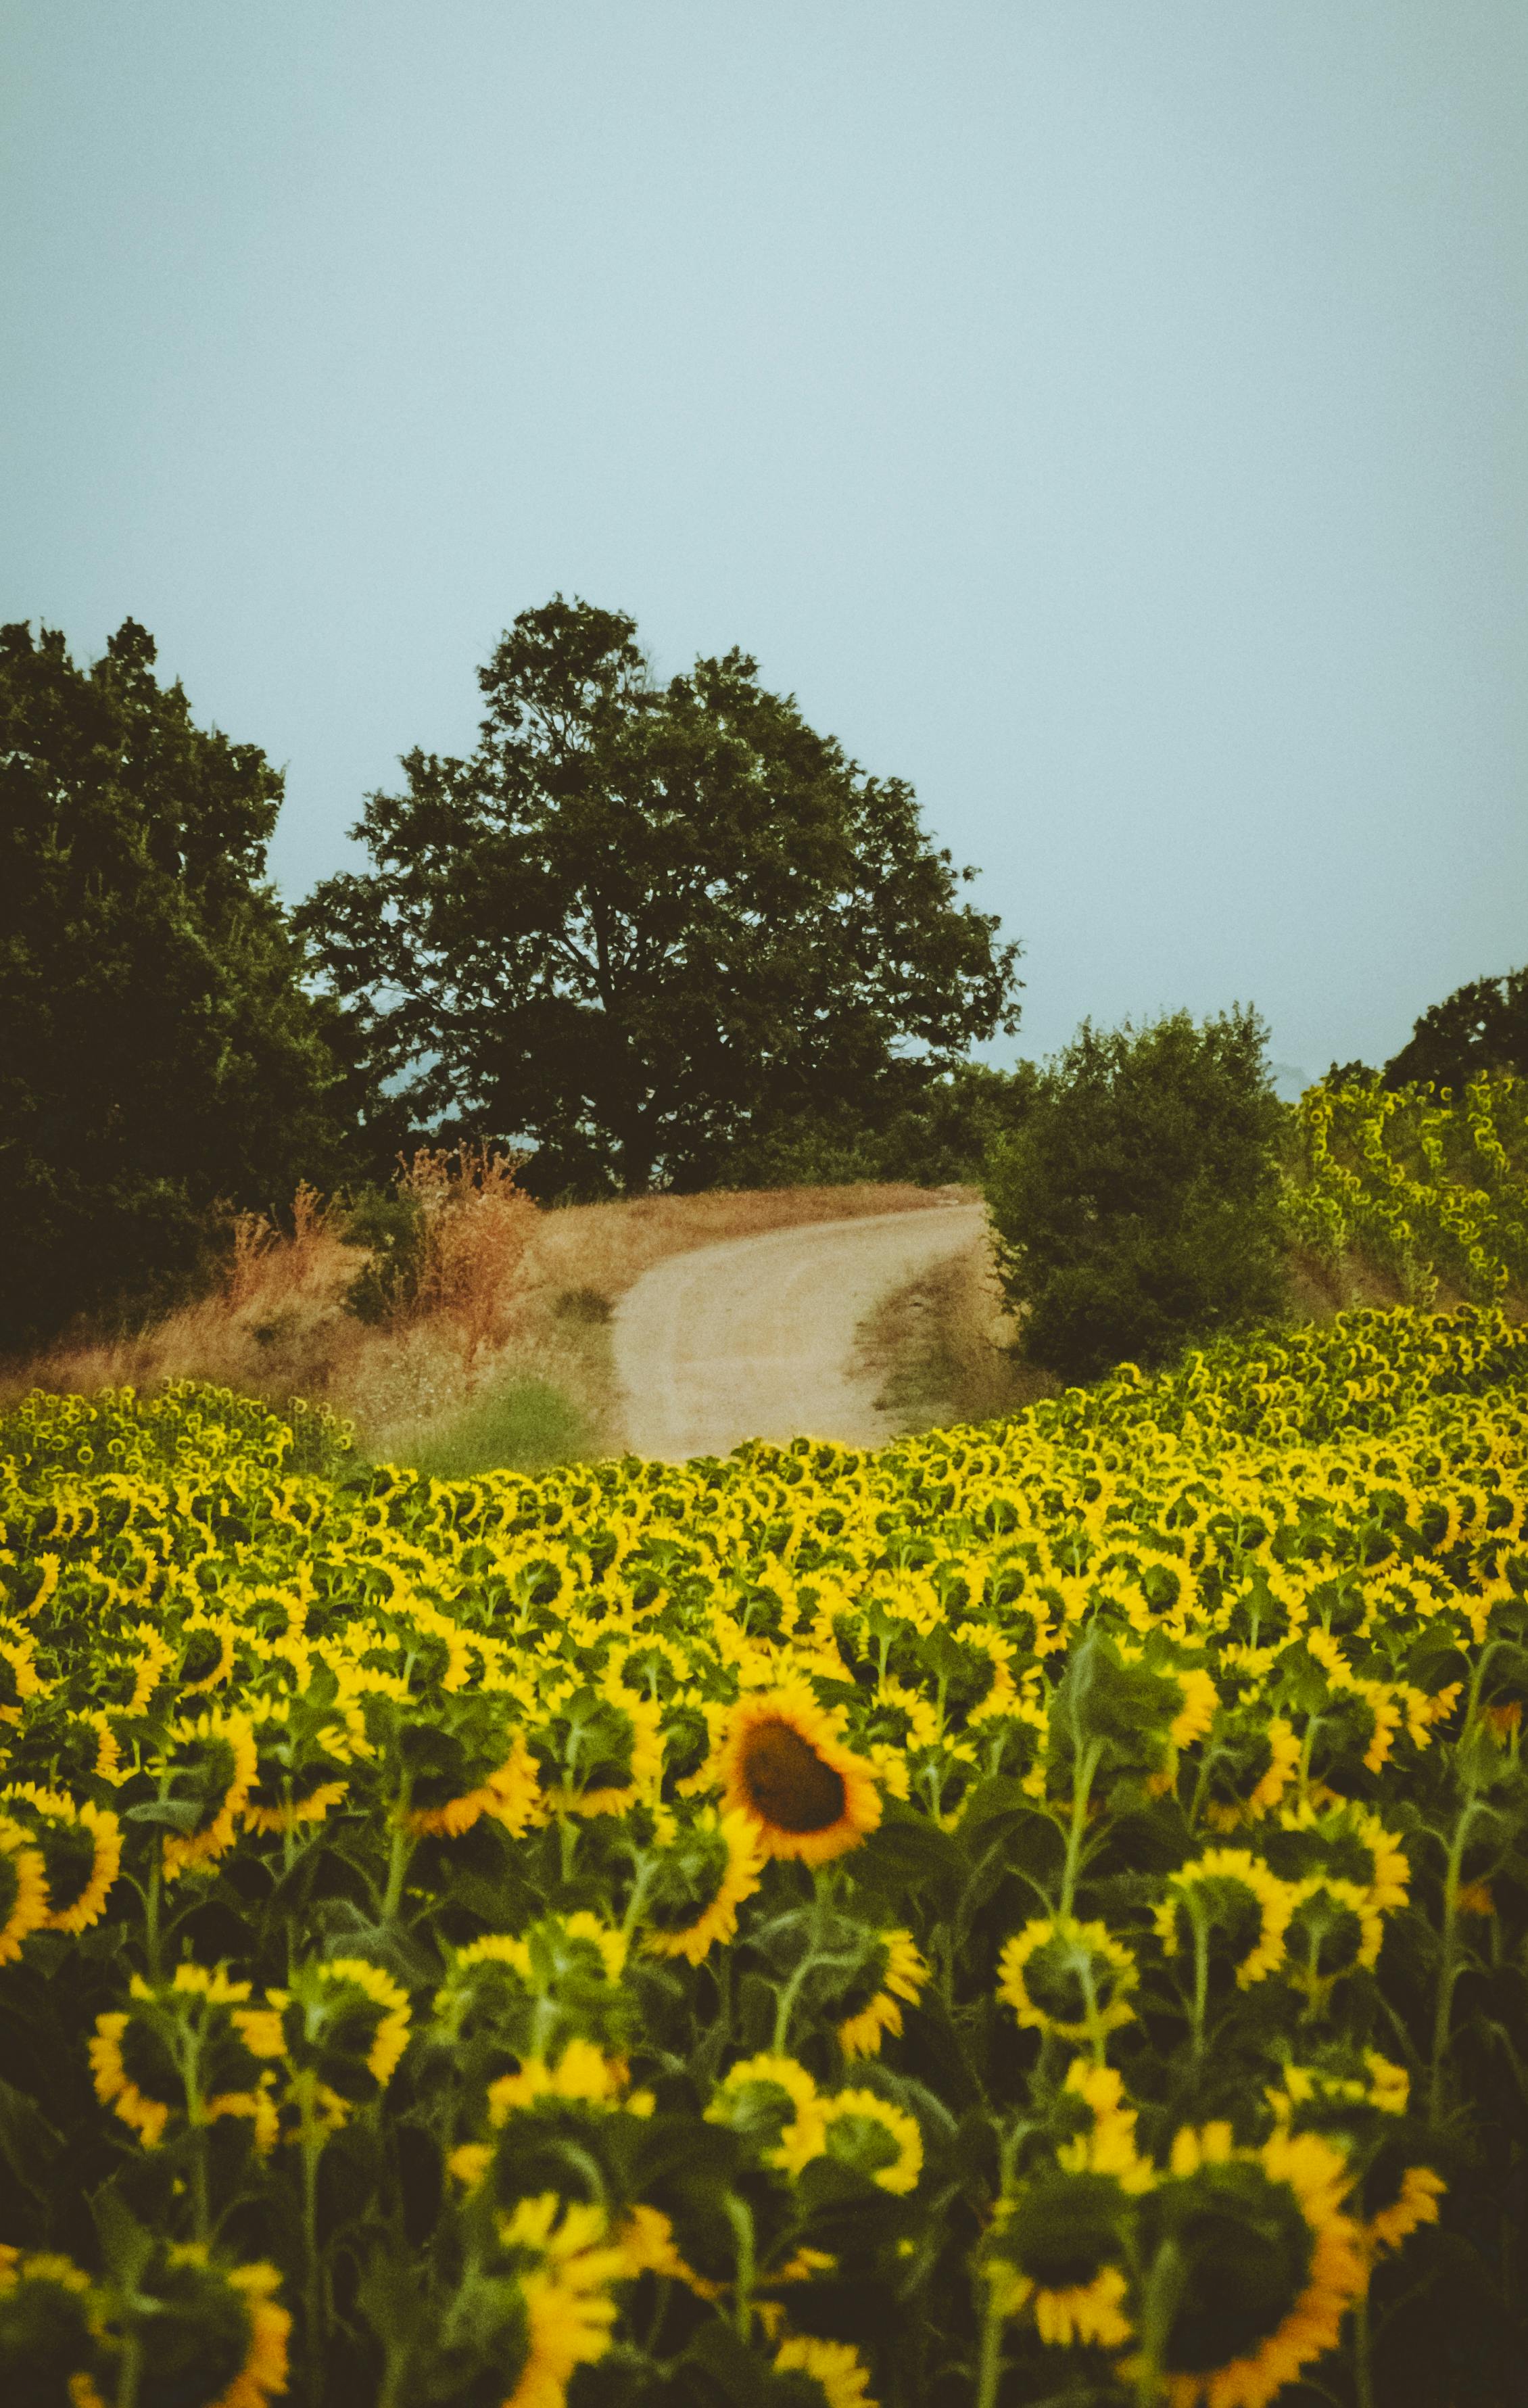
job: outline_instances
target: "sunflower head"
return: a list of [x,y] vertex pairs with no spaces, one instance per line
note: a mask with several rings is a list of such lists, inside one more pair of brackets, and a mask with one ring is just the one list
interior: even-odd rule
[[20,2403],[88,2400],[104,2375],[106,2359],[101,2308],[88,2276],[64,2257],[25,2252],[0,2246],[0,2397]]
[[364,1959],[335,1958],[309,1962],[297,1968],[287,1988],[267,1992],[267,2003],[279,2018],[280,2050],[289,2066],[311,2089],[318,2086],[350,2103],[370,2100],[385,2089],[407,2042],[410,2015],[408,1995],[389,1974]]
[[3,1813],[0,1817],[0,1966],[18,1957],[28,1934],[46,1926],[50,1910],[44,1855],[21,1822]]
[[250,1984],[231,1980],[223,1971],[182,1963],[169,1982],[152,1985],[135,1978],[127,2009],[98,2015],[89,2053],[97,2097],[150,2148],[160,2144],[172,2119],[201,2127],[229,2115],[249,2119],[261,2144],[268,2138],[270,2061],[279,2049],[279,2035],[270,2015],[250,2005]]
[[122,1842],[121,1826],[115,1813],[30,1784],[19,1784],[0,1791],[0,1813],[24,1829],[41,1854],[49,1908],[42,1928],[77,1935],[100,1918],[120,1869]]
[[783,2340],[773,2359],[774,2381],[768,2396],[782,2408],[877,2408],[868,2388],[869,2372],[855,2348],[845,2343],[797,2335]]
[[825,2128],[825,2155],[832,2161],[853,2170],[882,2189],[897,2196],[914,2190],[922,2169],[924,2144],[917,2119],[870,2089],[850,2087],[821,2101]]
[[736,1929],[738,1906],[758,1888],[764,1859],[755,1823],[738,1810],[721,1815],[709,1807],[674,1832],[654,1861],[642,1898],[646,1951],[663,1956],[680,1956],[697,1965],[717,1943],[730,1942]]
[[706,2119],[739,2133],[763,2165],[793,2177],[825,2149],[824,2106],[812,2077],[796,2059],[765,2052],[735,2064],[714,2092],[705,2111]]
[[1239,2408],[1264,2408],[1311,2361],[1337,2344],[1344,2314],[1364,2290],[1366,2275],[1359,2229],[1344,2210],[1349,2174],[1344,2157],[1316,2135],[1276,2135],[1259,2151],[1235,2147],[1228,2126],[1180,2130],[1173,2145],[1168,2173],[1141,2200],[1141,2246],[1148,2297],[1164,2251],[1172,2250],[1176,2279],[1161,2294],[1171,2302],[1156,2344],[1174,2402],[1236,2401]]
[[1166,1895],[1155,1911],[1155,1931],[1166,1954],[1193,1956],[1203,1949],[1210,1971],[1233,1976],[1243,1988],[1273,1972],[1281,1963],[1285,1932],[1293,1905],[1293,1892],[1245,1849],[1213,1848],[1166,1878]]
[[609,1680],[573,1686],[550,1703],[526,1736],[537,1780],[535,1813],[591,1817],[623,1813],[656,1787],[664,1770],[661,1710],[656,1703]]
[[1014,2009],[1021,2025],[1074,2041],[1094,2041],[1134,2018],[1129,1997],[1138,1979],[1135,1959],[1100,1921],[1084,1923],[1072,1916],[1060,1914],[1033,1921],[1006,1943],[999,1961],[997,1996]]
[[725,1811],[741,1813],[751,1821],[762,1854],[814,1865],[823,1864],[853,1848],[880,1823],[881,1803],[873,1766],[844,1744],[836,1717],[821,1708],[806,1684],[745,1695],[732,1711],[717,1757]]
[[521,1732],[512,1724],[513,1702],[492,1691],[443,1697],[432,1715],[410,1711],[393,1720],[391,1751],[399,1793],[398,1820],[411,1835],[458,1839],[487,1814],[507,1825],[517,1837],[524,1830],[537,1800],[537,1770]]
[[1206,1802],[1205,1816],[1211,1828],[1222,1833],[1264,1819],[1280,1804],[1300,1760],[1300,1742],[1291,1724],[1282,1716],[1269,1714],[1260,1706],[1244,1707],[1227,1716],[1207,1758],[1203,1773]]
[[174,1725],[154,1768],[169,1789],[165,1803],[179,1814],[179,1824],[163,1832],[163,1865],[166,1881],[211,1865],[232,1846],[259,1767],[252,1721],[245,1712],[211,1710]]
[[1291,1918],[1284,1936],[1287,1976],[1316,2007],[1325,2003],[1335,1984],[1348,1974],[1372,1969],[1378,1959],[1382,1939],[1382,1913],[1374,1903],[1372,1892],[1337,1877],[1315,1874],[1297,1884],[1292,1890]]
[[277,2299],[280,2277],[269,2264],[226,2265],[196,2245],[161,2245],[132,2287],[113,2322],[113,2336],[137,2343],[140,2373],[137,2397],[143,2408],[180,2408],[192,2401],[203,2408],[259,2408],[286,2390],[291,2317]]
[[1131,2326],[1123,2308],[1127,2291],[1124,2269],[1135,2201],[1117,2179],[1107,2174],[1042,2164],[1001,2204],[983,2246],[981,2266],[994,2311],[1005,2317],[1032,2313],[1042,2342],[1065,2346],[1080,2341],[1119,2347],[1130,2338]]
[[553,2057],[570,2039],[579,2038],[609,2052],[625,2048],[634,2029],[635,2001],[623,1980],[628,1942],[621,1932],[586,1909],[537,1917],[521,1934],[490,1934],[458,1950],[435,2001],[435,2028],[453,2046],[476,2042],[518,2056]]

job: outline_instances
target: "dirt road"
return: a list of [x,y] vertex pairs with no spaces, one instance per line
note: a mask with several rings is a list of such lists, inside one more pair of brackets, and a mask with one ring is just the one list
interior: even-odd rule
[[677,1254],[646,1272],[618,1303],[612,1327],[617,1373],[623,1393],[626,1444],[638,1455],[675,1461],[725,1452],[751,1436],[781,1440],[803,1433],[856,1445],[878,1444],[893,1434],[890,1418],[876,1409],[877,1376],[853,1363],[856,1327],[886,1294],[971,1242],[985,1224],[981,1206],[950,1204],[913,1212],[851,1219],[730,1240]]

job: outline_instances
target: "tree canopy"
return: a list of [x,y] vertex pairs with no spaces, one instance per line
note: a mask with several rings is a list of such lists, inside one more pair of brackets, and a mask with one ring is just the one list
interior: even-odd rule
[[1415,1023],[1411,1039],[1384,1068],[1384,1084],[1392,1087],[1410,1082],[1460,1086],[1481,1071],[1505,1070],[1528,1078],[1528,966],[1505,975],[1470,982],[1424,1012]]
[[1265,1058],[1266,1030],[1255,1012],[1239,1007],[1198,1025],[1183,1011],[1138,1028],[1096,1031],[1089,1022],[1042,1077],[1022,1125],[995,1153],[986,1185],[1006,1285],[1023,1312],[1025,1354],[1067,1380],[1091,1380],[1123,1359],[1152,1369],[1170,1360],[1183,1344],[1277,1312],[1285,1299],[1278,1148],[1286,1111],[1273,1092]]
[[661,685],[649,675],[631,617],[559,597],[517,618],[478,676],[488,708],[470,758],[407,753],[403,793],[372,795],[358,828],[373,867],[324,882],[298,916],[334,988],[360,1015],[376,1071],[390,1078],[420,1120],[533,1144],[540,1191],[706,1183],[738,1144],[796,1116],[862,1111],[909,1061],[935,1078],[977,1041],[1015,1027],[1016,946],[996,941],[997,921],[957,900],[963,873],[926,838],[909,785],[866,775],[783,697],[762,688],[755,662],[735,649]]
[[182,688],[156,682],[152,638],[128,619],[89,670],[76,666],[57,631],[0,627],[0,1344],[45,1338],[79,1311],[162,1292],[197,1262],[215,1204],[257,1205],[289,1198],[298,1177],[322,1178],[338,1167],[337,1068],[324,1034],[335,1014],[303,991],[300,954],[263,872],[282,784],[260,749],[194,726]]

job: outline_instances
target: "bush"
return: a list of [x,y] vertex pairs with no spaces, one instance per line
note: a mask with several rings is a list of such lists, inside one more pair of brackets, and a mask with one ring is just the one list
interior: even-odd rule
[[1170,1361],[1187,1342],[1276,1314],[1285,1302],[1278,1145],[1285,1112],[1272,1090],[1265,1057],[1266,1031],[1255,1012],[1239,1007],[1199,1026],[1183,1011],[1137,1029],[1099,1032],[1090,1023],[1044,1075],[1024,1125],[995,1151],[985,1183],[1006,1289],[1025,1314],[1025,1351],[1033,1361],[1070,1381],[1090,1380],[1124,1358],[1151,1369]]

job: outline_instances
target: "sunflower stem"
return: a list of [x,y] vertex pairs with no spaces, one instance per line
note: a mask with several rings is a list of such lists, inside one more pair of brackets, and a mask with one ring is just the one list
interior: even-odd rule
[[1207,1924],[1194,1899],[1191,1896],[1189,1902],[1194,1935],[1194,1994],[1192,2013],[1192,2065],[1196,2071],[1203,2059],[1208,1988],[1209,1937]]
[[755,2277],[755,2246],[752,2214],[747,2202],[729,2191],[724,2204],[736,2240],[736,2272],[735,2289],[735,2319],[739,2340],[746,2344],[750,2340],[752,2311],[752,2293]]
[[145,1950],[148,1979],[156,1985],[163,1978],[161,1950],[161,1909],[163,1886],[163,1834],[156,1834],[145,1899]]
[[1444,1906],[1439,1971],[1429,2080],[1429,2118],[1435,2128],[1441,2120],[1444,2101],[1445,2068],[1450,2034],[1452,1994],[1458,1979],[1458,1903],[1461,1872],[1467,1835],[1477,1809],[1472,1797],[1462,1811],[1449,1854],[1444,1883]]
[[396,1919],[401,1903],[407,1872],[414,1851],[414,1841],[406,1827],[411,1794],[411,1784],[407,1775],[397,1805],[390,1857],[388,1880],[379,1918],[385,1925]]
[[1081,1756],[1074,1780],[1072,1809],[1059,1913],[1063,1916],[1071,1914],[1080,1865],[1082,1842],[1091,1791],[1102,1753],[1102,1743],[1094,1740]]
[[308,2395],[314,2408],[321,2408],[323,2391],[322,2286],[318,2231],[318,2179],[324,2135],[312,2120],[313,2099],[305,2092],[301,2138],[303,2175],[303,2232],[305,2285],[305,2334],[307,2344]]
[[994,2303],[992,2287],[989,2284],[989,2299],[982,2321],[975,2408],[997,2408],[1004,2361],[1003,2346],[1004,2318]]
[[1368,2309],[1368,2296],[1366,2287],[1356,2301],[1354,2312],[1354,2362],[1356,2408],[1375,2408],[1371,2350],[1371,2334]]

